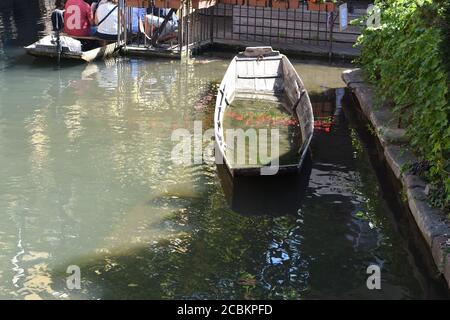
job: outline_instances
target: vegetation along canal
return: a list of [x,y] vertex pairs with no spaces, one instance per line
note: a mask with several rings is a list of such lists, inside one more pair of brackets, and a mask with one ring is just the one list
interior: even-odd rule
[[[170,135],[177,128],[193,129],[195,119],[202,122],[204,130],[212,127],[216,84],[221,79],[232,56],[206,55],[188,64],[174,61],[124,58],[88,64],[72,64],[57,68],[51,63],[40,62],[24,55],[22,46],[38,39],[30,30],[43,30],[49,13],[39,7],[28,7],[27,14],[14,13],[7,5],[1,9],[0,83],[0,298],[265,298],[446,298],[443,282],[432,278],[420,262],[421,246],[415,229],[406,230],[400,221],[406,214],[376,176],[371,155],[361,134],[361,126],[348,110],[352,100],[339,77],[346,66],[290,59],[304,80],[313,104],[316,126],[311,155],[303,173],[302,183],[285,180],[292,189],[267,187],[258,196],[244,193],[252,190],[251,181],[242,181],[244,192],[229,191],[229,184],[214,164],[177,165],[169,158],[174,145]],[[83,280],[81,290],[68,290],[65,285],[66,269],[71,265],[80,266]],[[366,269],[371,263],[382,266],[382,290],[368,290]],[[279,200],[261,208],[261,197]]]

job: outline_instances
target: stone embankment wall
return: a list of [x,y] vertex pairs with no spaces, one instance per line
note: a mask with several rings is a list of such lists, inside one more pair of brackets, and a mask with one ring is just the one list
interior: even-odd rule
[[438,269],[444,276],[450,289],[450,222],[444,212],[429,205],[427,201],[427,192],[428,188],[426,182],[419,177],[401,169],[406,165],[414,163],[417,159],[407,146],[408,140],[404,129],[397,128],[397,118],[391,110],[392,108],[386,105],[376,106],[375,101],[375,92],[372,86],[364,81],[361,69],[352,69],[343,72],[342,77],[347,86],[352,89],[358,100],[362,111],[374,128],[377,136],[383,148],[386,161],[396,177],[402,184],[407,200],[409,208],[417,224],[419,229],[431,250],[434,261]]

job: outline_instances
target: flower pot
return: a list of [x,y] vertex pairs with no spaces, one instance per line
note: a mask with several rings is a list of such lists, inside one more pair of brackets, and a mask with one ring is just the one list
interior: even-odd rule
[[177,9],[181,8],[182,2],[181,4],[181,0],[154,0],[154,4],[156,8],[168,8]]
[[246,5],[250,6],[263,7],[267,7],[268,5],[268,0],[246,0]]
[[320,2],[316,0],[308,0],[308,9],[311,11],[322,11],[331,12],[335,10],[335,3],[331,2]]
[[243,5],[245,4],[245,0],[219,0],[219,3],[225,4],[236,5]]
[[299,7],[299,0],[272,0],[272,8],[287,9],[298,9]]
[[192,0],[192,7],[195,9],[202,9],[211,7],[215,5],[216,5],[217,1],[218,0]]
[[150,0],[126,0],[125,3],[127,7],[146,8],[150,6]]

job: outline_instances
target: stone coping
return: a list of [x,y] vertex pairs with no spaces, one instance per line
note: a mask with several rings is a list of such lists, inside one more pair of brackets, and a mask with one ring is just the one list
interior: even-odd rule
[[342,78],[348,87],[352,89],[359,102],[361,109],[374,128],[376,134],[384,150],[384,155],[387,162],[396,177],[402,184],[409,208],[414,218],[423,237],[430,248],[434,261],[440,273],[442,273],[450,290],[450,222],[442,210],[437,209],[430,206],[427,201],[427,185],[425,181],[418,176],[403,171],[402,169],[405,164],[416,162],[417,159],[407,145],[408,140],[404,129],[398,129],[396,117],[387,105],[376,106],[375,99],[375,91],[373,87],[365,81],[361,68],[345,70],[342,74]]

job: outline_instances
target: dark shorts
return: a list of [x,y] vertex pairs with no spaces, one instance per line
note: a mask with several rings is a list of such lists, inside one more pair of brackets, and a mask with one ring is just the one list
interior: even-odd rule
[[102,33],[96,32],[94,35],[94,36],[104,40],[111,41],[116,41],[117,39],[117,35],[104,34]]

